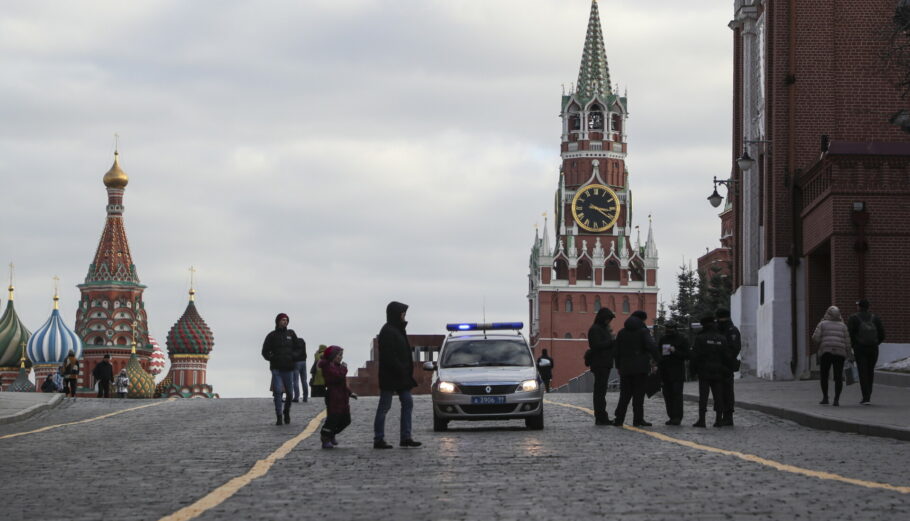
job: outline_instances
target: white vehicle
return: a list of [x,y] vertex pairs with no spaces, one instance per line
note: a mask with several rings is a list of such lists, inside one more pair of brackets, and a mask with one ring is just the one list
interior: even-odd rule
[[437,372],[437,378],[432,387],[432,396],[435,431],[445,431],[452,420],[478,421],[523,419],[528,429],[541,430],[544,426],[542,386],[530,347],[519,331],[524,325],[520,322],[480,324],[473,323],[447,324],[449,333],[441,348],[438,362],[426,362],[423,369]]

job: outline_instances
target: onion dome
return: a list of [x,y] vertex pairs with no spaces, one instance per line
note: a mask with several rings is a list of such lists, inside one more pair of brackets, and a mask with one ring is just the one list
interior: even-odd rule
[[149,365],[149,373],[156,376],[164,370],[167,358],[166,355],[157,342],[153,337],[149,336],[149,342],[153,349]]
[[27,353],[30,360],[35,364],[60,364],[65,360],[69,352],[73,351],[77,359],[81,359],[83,351],[82,341],[64,322],[59,310],[59,297],[55,290],[54,301],[54,308],[50,317],[45,324],[38,329],[29,339],[27,345]]
[[132,353],[129,361],[126,367],[127,375],[129,379],[128,398],[152,398],[155,389],[155,385],[153,376],[143,369],[136,353],[136,347],[134,342]]
[[103,181],[106,187],[111,188],[123,189],[127,186],[129,179],[127,174],[120,167],[118,158],[119,154],[116,150],[114,153],[114,161],[112,166],[104,176]]
[[214,338],[211,330],[199,314],[196,308],[194,300],[195,291],[191,288],[189,303],[184,313],[171,329],[167,337],[167,346],[169,355],[208,355],[211,351],[214,344]]
[[11,392],[36,392],[36,387],[28,378],[28,370],[26,367],[24,357],[20,363],[19,372],[16,379],[7,387],[6,391]]
[[157,384],[155,388],[154,397],[157,398],[163,397],[168,388],[172,385],[173,381],[172,371],[169,371],[163,380]]
[[19,364],[21,352],[19,347],[30,338],[31,333],[24,325],[19,318],[14,307],[14,288],[12,282],[8,288],[9,294],[9,299],[5,310],[0,318],[0,367],[15,367]]

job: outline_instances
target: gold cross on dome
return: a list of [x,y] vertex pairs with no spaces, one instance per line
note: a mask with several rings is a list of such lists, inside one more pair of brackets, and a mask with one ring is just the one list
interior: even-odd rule
[[189,289],[190,300],[193,301],[194,299],[195,292],[194,285],[194,280],[195,272],[197,271],[194,266],[189,267],[190,277],[190,291]]

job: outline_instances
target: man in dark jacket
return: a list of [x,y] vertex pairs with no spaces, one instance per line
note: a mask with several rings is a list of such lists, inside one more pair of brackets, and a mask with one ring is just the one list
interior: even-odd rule
[[606,409],[606,396],[610,372],[614,364],[613,343],[613,336],[608,323],[616,316],[610,309],[604,307],[597,311],[593,324],[588,331],[588,344],[590,352],[587,362],[594,377],[593,402],[595,425],[612,425]]
[[554,365],[552,358],[548,354],[547,350],[543,348],[541,356],[537,359],[537,366],[539,374],[545,385],[546,392],[550,393],[550,382],[552,379],[552,373]]
[[735,400],[734,385],[735,372],[739,371],[740,367],[739,355],[741,351],[741,334],[737,327],[732,323],[729,310],[724,308],[718,308],[715,313],[717,328],[726,337],[727,347],[724,380],[722,381],[724,402],[720,410],[722,414],[721,426],[733,426],[733,417]]
[[293,385],[294,393],[293,402],[298,402],[302,393],[303,402],[308,402],[307,369],[307,361],[306,344],[303,338],[298,337],[294,347],[293,353],[295,365],[293,377]]
[[400,447],[419,447],[421,443],[413,440],[411,430],[411,418],[413,407],[411,391],[417,384],[413,376],[413,358],[406,331],[407,320],[405,320],[408,305],[393,301],[388,304],[386,310],[386,322],[381,329],[377,341],[379,360],[379,375],[380,397],[374,421],[374,448],[383,449],[393,447],[385,441],[384,431],[386,414],[390,410],[393,394],[398,394],[401,406],[400,431]]
[[885,340],[885,332],[880,318],[869,311],[869,302],[865,298],[857,302],[858,312],[849,317],[847,324],[858,373],[862,397],[861,404],[868,405],[870,401],[874,377],[874,370],[879,354],[879,345]]
[[619,426],[623,424],[629,401],[633,402],[633,426],[652,426],[649,422],[645,421],[643,414],[643,406],[647,383],[647,378],[651,371],[651,363],[659,360],[659,351],[645,323],[648,315],[643,311],[639,310],[634,312],[626,321],[622,330],[618,333],[614,342],[616,365],[620,375],[620,393],[619,402],[615,411],[614,425]]
[[716,414],[715,426],[722,426],[722,407],[724,403],[722,382],[726,373],[725,361],[727,354],[727,341],[725,335],[717,329],[714,316],[709,314],[699,319],[703,329],[696,335],[691,355],[691,363],[699,380],[699,419],[692,427],[706,427],[705,419],[709,389],[713,397]]
[[113,368],[110,362],[110,354],[105,354],[101,362],[96,365],[92,372],[94,378],[98,386],[97,398],[110,398],[110,387],[113,380]]
[[685,362],[689,357],[690,346],[686,337],[680,333],[677,322],[669,321],[665,326],[665,332],[659,340],[658,345],[661,350],[661,359],[659,365],[661,376],[663,395],[668,416],[667,425],[677,426],[681,424],[683,413],[683,388],[685,380]]
[[[262,349],[262,357],[269,361],[272,378],[271,386],[277,419],[276,425],[290,424],[290,410],[292,401],[293,377],[295,366],[293,351],[298,338],[293,330],[287,328],[289,321],[288,315],[280,312],[275,319],[275,329],[266,336]],[[282,394],[286,396],[282,401]]]

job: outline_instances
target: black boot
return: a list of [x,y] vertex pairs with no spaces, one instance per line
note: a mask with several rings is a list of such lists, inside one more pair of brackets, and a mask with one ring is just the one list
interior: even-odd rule
[[276,414],[277,419],[275,424],[279,426],[283,424],[282,417],[282,415],[280,414]]
[[706,427],[705,417],[706,415],[704,411],[700,411],[699,416],[697,421],[693,426],[693,427],[697,427],[704,428]]
[[713,427],[720,427],[725,426],[724,414],[720,412],[716,412],[715,419],[715,423],[714,421]]
[[734,427],[733,418],[733,413],[732,411],[725,413],[724,422],[724,426],[730,427]]
[[285,408],[284,411],[283,417],[285,425],[286,424],[290,424],[290,408]]

